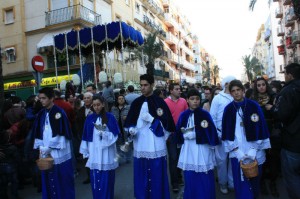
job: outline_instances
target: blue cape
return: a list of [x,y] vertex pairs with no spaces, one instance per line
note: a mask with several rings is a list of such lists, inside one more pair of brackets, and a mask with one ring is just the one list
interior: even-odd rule
[[45,109],[45,108],[41,110],[38,114],[33,126],[33,129],[34,137],[38,139],[43,139],[43,134],[46,116],[47,112],[49,112],[49,120],[52,131],[52,137],[56,137],[57,135],[61,136],[65,136],[69,141],[72,137],[72,133],[70,128],[69,121],[63,109],[55,105],[53,105],[53,107],[49,110]]
[[[243,124],[245,129],[247,142],[248,141],[252,141],[263,140],[269,138],[269,131],[262,111],[260,107],[255,101],[246,98],[245,97],[243,102],[236,102],[234,101],[227,105],[224,110],[222,122],[222,140],[225,140],[234,141],[235,136],[236,116],[237,111],[240,107],[243,111]],[[259,117],[258,121],[252,121],[251,116],[254,116],[252,115],[256,115]]]
[[[217,131],[213,121],[209,113],[208,112],[203,110],[203,109],[199,107],[193,111],[189,109],[181,113],[181,114],[177,123],[176,128],[176,137],[179,144],[183,144],[184,140],[181,130],[182,127],[186,128],[188,123],[188,119],[191,114],[194,113],[194,121],[196,136],[196,143],[199,144],[208,144],[214,146],[219,144],[219,141]],[[209,125],[205,128],[201,126],[201,121],[206,120],[208,124]]]
[[[158,123],[162,123],[164,129],[170,132],[175,132],[175,125],[170,111],[167,105],[163,99],[157,96],[153,95],[146,97],[142,95],[134,100],[132,103],[124,125],[125,128],[135,127],[137,125],[137,121],[140,113],[141,108],[144,102],[147,101],[148,103],[148,108],[149,112],[154,119],[153,123],[152,124],[152,125],[155,130],[155,127],[159,127]],[[157,112],[158,107],[159,108],[163,110],[163,114],[159,116]],[[156,136],[160,136],[162,135],[158,135]]]
[[[94,141],[93,140],[94,124],[92,123],[95,123],[98,117],[99,119],[100,115],[93,113],[87,117],[85,122],[83,131],[82,140],[90,142]],[[120,132],[120,130],[117,122],[115,118],[111,113],[107,112],[106,111],[106,116],[108,120],[107,124],[106,124],[109,131],[113,133],[115,136],[119,134]]]

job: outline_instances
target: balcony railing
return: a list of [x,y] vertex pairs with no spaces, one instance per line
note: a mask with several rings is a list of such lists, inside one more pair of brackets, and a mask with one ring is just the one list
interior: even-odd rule
[[153,0],[142,0],[142,1],[147,7],[151,12],[159,16],[160,15],[162,16],[164,12],[163,11]]
[[81,20],[97,25],[101,24],[101,15],[96,13],[93,11],[81,5],[75,5],[73,6],[72,6],[46,12],[46,26],[62,23],[75,20]]
[[162,2],[164,6],[168,6],[170,4],[170,0],[163,0]]
[[290,21],[296,20],[297,18],[297,16],[295,14],[294,7],[290,7],[289,9]]
[[175,29],[178,29],[178,24],[175,19],[174,19],[170,13],[165,13],[164,16],[165,18],[165,22],[168,27],[175,27]]
[[183,50],[187,53],[192,56],[194,55],[193,51],[186,46],[184,45],[182,45]]
[[290,49],[294,47],[292,40],[292,38],[290,35],[288,38],[287,36],[285,40],[286,42],[286,46],[289,50]]
[[168,59],[174,62],[178,63],[178,55],[177,55],[170,50],[168,50]]
[[153,29],[156,31],[158,31],[160,35],[163,35],[161,36],[166,37],[166,32],[162,29],[160,25],[157,24],[147,16],[145,14],[143,18],[144,24],[148,26],[148,28]]
[[162,77],[165,78],[169,78],[169,72],[164,71],[155,69],[154,72],[154,76]]
[[275,12],[275,17],[278,18],[282,18],[283,14],[283,11],[281,7],[279,8],[277,8]]
[[184,59],[182,60],[183,68],[187,68],[186,69],[194,71],[195,69],[195,68],[194,64],[193,64],[189,62]]
[[285,53],[285,49],[284,45],[280,45],[282,46],[277,46],[278,50],[278,54],[280,55],[284,55]]
[[285,16],[285,27],[290,27],[294,25],[294,21],[292,20],[292,16],[289,14]]
[[166,42],[170,44],[176,44],[177,46],[178,41],[179,41],[177,37],[170,32],[166,33]]
[[278,26],[277,29],[277,36],[284,36],[284,29],[280,26]]
[[294,31],[292,37],[292,43],[295,44],[300,44],[300,32],[298,31]]

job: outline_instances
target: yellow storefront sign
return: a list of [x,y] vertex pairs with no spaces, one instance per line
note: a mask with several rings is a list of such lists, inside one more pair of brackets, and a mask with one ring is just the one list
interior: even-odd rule
[[[23,81],[15,82],[5,83],[4,86],[4,90],[16,89],[21,88],[33,87],[37,85],[36,84],[35,80],[26,80],[28,81]],[[54,76],[55,77],[50,77],[44,78],[42,79],[41,86],[51,86],[56,85],[56,77]],[[62,82],[60,81],[67,80],[65,81],[71,80],[73,75],[70,75],[70,79],[69,80],[68,75],[62,75],[64,76],[59,76],[57,77],[58,83],[59,84]]]

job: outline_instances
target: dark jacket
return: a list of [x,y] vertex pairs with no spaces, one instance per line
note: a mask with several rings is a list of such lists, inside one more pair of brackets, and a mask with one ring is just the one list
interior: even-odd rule
[[296,79],[291,81],[282,89],[277,98],[276,104],[275,104],[273,112],[274,114],[274,118],[280,120],[283,126],[282,139],[282,146],[283,148],[292,152],[300,153],[300,96],[300,80]]

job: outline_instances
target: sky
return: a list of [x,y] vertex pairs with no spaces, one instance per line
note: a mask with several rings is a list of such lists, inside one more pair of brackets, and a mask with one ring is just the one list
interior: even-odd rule
[[244,68],[242,64],[242,57],[251,54],[251,50],[254,45],[260,26],[266,22],[269,14],[268,5],[268,0],[257,0],[254,11],[249,11],[248,7],[250,0],[175,0],[175,4],[178,5],[182,13],[191,21],[192,33],[197,35],[200,43],[207,51],[215,57],[221,70],[220,71],[220,77],[223,78],[229,75],[233,75],[239,79],[244,72]]

